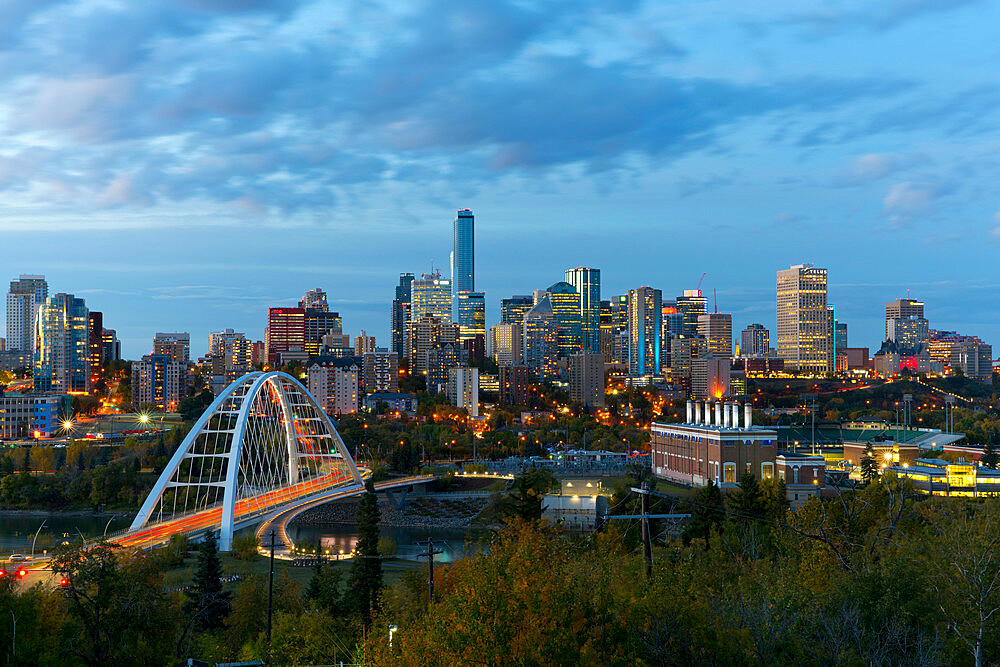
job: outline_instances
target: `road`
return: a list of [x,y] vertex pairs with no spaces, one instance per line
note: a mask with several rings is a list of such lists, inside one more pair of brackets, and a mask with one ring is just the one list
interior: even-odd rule
[[[262,521],[256,532],[257,537],[262,549],[270,543],[263,538],[269,533],[271,529],[275,530],[277,538],[284,547],[283,552],[289,552],[294,548],[294,544],[287,534],[287,526],[295,517],[308,509],[339,499],[357,495],[357,490],[333,490],[322,497],[310,498],[284,509]],[[374,484],[376,491],[381,491],[417,483],[424,483],[434,478],[432,475],[418,475],[409,477],[381,481]]]

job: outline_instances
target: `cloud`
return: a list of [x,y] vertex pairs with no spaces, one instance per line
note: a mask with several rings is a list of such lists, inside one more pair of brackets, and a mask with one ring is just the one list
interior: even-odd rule
[[883,200],[883,207],[889,218],[891,226],[897,227],[916,216],[927,214],[931,212],[937,199],[945,192],[946,188],[940,184],[930,183],[919,184],[907,181],[893,185]]
[[831,37],[845,32],[863,29],[876,32],[883,32],[895,29],[909,22],[927,15],[951,12],[973,5],[979,4],[982,0],[894,0],[880,3],[838,2],[823,2],[819,9],[799,12],[783,19],[781,23],[803,28],[805,37],[811,39]]
[[854,185],[866,183],[882,179],[919,165],[925,164],[930,161],[925,155],[918,153],[868,153],[852,158],[847,168],[836,175],[835,182],[839,185]]

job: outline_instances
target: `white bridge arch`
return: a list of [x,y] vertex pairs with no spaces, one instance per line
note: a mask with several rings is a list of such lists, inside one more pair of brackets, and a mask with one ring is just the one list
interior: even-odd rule
[[352,458],[328,416],[298,380],[282,372],[251,372],[237,379],[221,393],[198,420],[169,461],[126,533],[148,535],[150,541],[174,534],[220,529],[219,550],[230,550],[236,524],[253,520],[292,502],[306,500],[334,489],[362,488],[364,482]]

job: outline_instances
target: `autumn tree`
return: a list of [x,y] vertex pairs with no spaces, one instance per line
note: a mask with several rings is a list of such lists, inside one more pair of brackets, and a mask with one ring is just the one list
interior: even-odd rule
[[369,628],[373,614],[377,611],[382,584],[382,567],[381,558],[378,549],[380,513],[373,483],[368,479],[365,492],[361,497],[358,508],[357,517],[358,537],[347,587],[353,598],[353,606],[360,615],[364,627]]

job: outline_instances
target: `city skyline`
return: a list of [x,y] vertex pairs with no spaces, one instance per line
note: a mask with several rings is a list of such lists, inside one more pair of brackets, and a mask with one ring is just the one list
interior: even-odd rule
[[927,302],[930,324],[1000,340],[1000,313],[991,263],[1000,248],[1000,201],[993,193],[997,131],[994,35],[1000,7],[986,2],[747,6],[734,2],[598,7],[400,3],[376,12],[325,3],[282,3],[281,8],[213,3],[111,5],[20,3],[0,16],[2,71],[0,186],[7,275],[44,273],[55,291],[75,293],[119,330],[126,357],[139,358],[154,331],[188,328],[202,352],[209,332],[232,327],[259,339],[268,305],[295,305],[305,290],[322,285],[352,334],[364,328],[388,344],[388,303],[399,272],[448,271],[453,212],[468,206],[477,215],[476,289],[487,293],[487,324],[497,322],[499,299],[552,285],[571,266],[600,267],[604,298],[647,284],[671,297],[695,286],[705,271],[705,295],[717,288],[721,311],[732,312],[734,331],[758,321],[773,329],[773,271],[802,262],[830,268],[830,301],[856,341],[877,345],[881,304],[910,294]]

